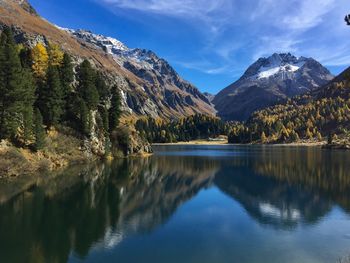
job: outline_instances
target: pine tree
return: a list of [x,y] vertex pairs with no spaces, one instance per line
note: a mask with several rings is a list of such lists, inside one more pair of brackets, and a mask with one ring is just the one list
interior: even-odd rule
[[0,44],[0,117],[0,139],[7,138],[15,138],[18,132],[18,130],[21,124],[24,105],[23,99],[24,99],[23,95],[25,86],[25,78],[20,60],[17,51],[15,42],[11,30],[6,27],[1,35]]
[[104,106],[99,108],[99,111],[102,121],[103,128],[105,133],[108,134],[109,132],[109,117],[108,110]]
[[35,91],[36,89],[33,77],[31,72],[30,69],[26,68],[27,69],[23,69],[23,92],[21,95],[23,99],[22,104],[23,102],[22,109],[22,122],[23,138],[25,145],[31,139],[33,131],[33,106],[36,98],[35,95]]
[[70,93],[71,91],[71,85],[74,80],[74,73],[72,61],[71,57],[66,53],[64,53],[63,58],[60,69],[60,77],[63,91],[65,100]]
[[81,131],[84,135],[88,136],[90,135],[91,127],[91,119],[90,112],[84,100],[80,99],[79,102],[79,113],[80,127]]
[[37,152],[45,147],[45,130],[43,126],[43,118],[41,113],[39,109],[37,108],[35,108],[34,113],[34,134],[35,140],[34,147]]
[[99,102],[99,95],[95,85],[95,73],[91,66],[90,62],[88,60],[84,60],[81,64],[78,69],[78,81],[79,83],[77,89],[79,95],[85,102],[89,110],[94,110],[96,109]]
[[109,91],[101,73],[97,73],[96,76],[95,82],[96,88],[99,94],[100,101],[104,101],[108,98],[109,92]]
[[60,68],[60,77],[62,88],[62,93],[64,108],[63,106],[64,111],[64,115],[63,116],[65,120],[69,120],[69,107],[70,99],[69,99],[72,92],[72,84],[74,80],[74,70],[71,57],[66,53],[64,53],[62,62]]
[[62,115],[64,103],[63,98],[63,93],[61,83],[59,76],[59,72],[57,66],[49,65],[46,76],[46,82],[44,86],[39,90],[39,103],[38,103],[40,110],[43,114],[44,119],[44,123],[49,127],[53,126],[58,124]]
[[109,110],[109,130],[111,134],[116,128],[117,128],[119,124],[119,120],[121,115],[121,99],[119,91],[118,92],[117,87],[113,87],[112,90],[111,107]]
[[49,63],[49,58],[46,47],[43,44],[39,43],[32,49],[31,55],[33,64],[32,67],[35,76],[38,80],[42,81],[45,77],[45,75],[47,71]]

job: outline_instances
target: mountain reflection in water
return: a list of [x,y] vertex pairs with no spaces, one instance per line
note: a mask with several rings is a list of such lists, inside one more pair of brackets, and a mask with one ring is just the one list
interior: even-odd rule
[[72,254],[81,259],[86,258],[91,251],[113,249],[129,237],[150,234],[169,221],[180,207],[204,189],[217,188],[232,200],[239,203],[253,220],[263,227],[268,227],[282,231],[291,231],[300,225],[305,227],[315,225],[331,211],[334,206],[338,206],[346,211],[350,211],[350,172],[349,153],[341,152],[330,152],[312,148],[254,147],[210,148],[210,155],[205,147],[170,148],[158,147],[155,155],[148,158],[117,160],[111,164],[98,164],[82,167],[73,167],[58,175],[41,177],[33,182],[31,187],[23,183],[29,189],[12,198],[13,186],[11,182],[0,183],[0,216],[0,257],[6,262],[68,262]]

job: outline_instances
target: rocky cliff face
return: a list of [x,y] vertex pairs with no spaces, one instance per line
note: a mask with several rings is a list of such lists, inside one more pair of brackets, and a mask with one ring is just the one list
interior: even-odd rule
[[249,67],[240,79],[217,94],[213,101],[220,117],[226,120],[245,120],[255,111],[271,105],[278,101],[316,89],[328,83],[333,77],[328,70],[315,60],[311,58],[300,57],[298,58],[288,53],[289,54],[274,54],[267,58],[261,58]]

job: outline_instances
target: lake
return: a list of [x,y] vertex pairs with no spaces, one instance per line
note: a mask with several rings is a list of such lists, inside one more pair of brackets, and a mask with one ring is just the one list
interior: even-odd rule
[[177,263],[272,263],[276,262],[291,263],[337,262],[339,258],[350,255],[350,151],[331,151],[310,147],[244,146],[156,146],[154,155],[150,157],[119,160],[109,164],[101,163],[72,167],[61,173],[1,181],[0,186],[0,262],[9,263],[41,262],[56,263],[64,262]]

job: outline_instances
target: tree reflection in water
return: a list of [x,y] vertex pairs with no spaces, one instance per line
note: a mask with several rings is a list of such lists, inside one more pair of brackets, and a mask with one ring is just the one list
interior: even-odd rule
[[7,262],[67,262],[72,252],[81,258],[86,257],[91,249],[108,248],[115,246],[129,236],[144,233],[149,233],[167,221],[182,204],[195,196],[201,189],[216,187],[243,205],[250,216],[260,223],[282,229],[290,230],[300,224],[314,224],[328,213],[335,203],[350,212],[350,179],[349,154],[342,152],[328,152],[317,149],[281,148],[272,149],[263,147],[243,148],[238,147],[231,150],[242,152],[233,157],[222,155],[218,151],[217,156],[192,155],[156,155],[152,157],[139,159],[118,160],[110,164],[98,164],[82,167],[72,167],[60,175],[40,177],[24,182],[22,187],[30,188],[13,198],[12,188],[20,186],[8,183],[0,185],[0,199],[2,203],[0,207],[0,256]]

